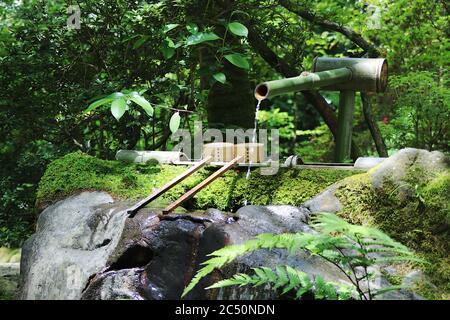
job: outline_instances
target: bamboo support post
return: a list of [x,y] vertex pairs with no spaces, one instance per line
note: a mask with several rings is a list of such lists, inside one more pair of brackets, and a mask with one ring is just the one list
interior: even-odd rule
[[352,129],[353,116],[355,100],[355,91],[341,91],[339,99],[338,120],[338,130],[336,139],[335,156],[335,162],[341,163],[349,160],[351,151]]

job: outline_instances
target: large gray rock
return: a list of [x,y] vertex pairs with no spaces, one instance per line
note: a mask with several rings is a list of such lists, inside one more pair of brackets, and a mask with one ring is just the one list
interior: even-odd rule
[[340,202],[334,194],[338,186],[337,182],[319,194],[311,199],[307,201],[302,206],[307,209],[312,214],[320,212],[327,212],[334,213],[338,212],[343,208]]
[[[314,232],[308,225],[309,217],[320,211],[337,212],[343,209],[338,199],[333,195],[342,182],[338,182],[299,208],[288,206],[245,206],[230,216],[212,208],[201,214],[182,214],[161,216],[149,209],[143,209],[133,218],[128,218],[124,210],[129,204],[116,202],[105,192],[85,192],[58,202],[46,209],[40,216],[36,233],[27,241],[22,251],[21,272],[21,298],[26,299],[179,299],[184,288],[210,253],[228,244],[240,244],[261,233]],[[326,280],[344,283],[348,280],[336,267],[320,259],[303,254],[289,256],[282,250],[261,250],[242,257],[219,272],[214,272],[189,293],[187,299],[273,299],[277,294],[264,288],[230,288],[218,290],[203,290],[222,277],[228,277],[237,272],[248,272],[252,267],[265,266],[289,265],[313,275],[322,275]],[[442,170],[447,166],[446,158],[440,153],[406,148],[367,172],[375,187],[389,179],[395,183],[417,168],[432,172]],[[384,298],[407,299],[418,298],[405,291]],[[388,285],[383,277],[378,277],[378,285],[382,287]]]
[[[21,298],[26,299],[179,299],[184,288],[209,253],[229,244],[239,244],[261,233],[303,232],[312,232],[307,223],[310,214],[307,209],[288,206],[244,207],[231,217],[217,210],[209,210],[202,214],[160,216],[148,209],[143,209],[133,218],[128,218],[123,211],[127,204],[115,203],[108,194],[101,192],[84,192],[56,203],[45,210],[39,218],[37,231],[25,244],[22,253],[21,273],[22,283]],[[320,274],[330,281],[346,282],[344,278],[334,266],[306,255],[289,256],[282,250],[269,251],[262,250],[243,257],[222,271],[223,277],[258,266],[274,266],[288,264],[312,274]],[[235,289],[209,291],[202,289],[217,280],[218,274],[214,273],[211,277],[207,277],[189,294],[188,299],[204,299],[217,298],[230,299],[259,298],[275,298],[275,293],[269,290]]]
[[[23,299],[179,299],[184,288],[210,253],[229,244],[240,244],[262,233],[314,232],[307,224],[311,213],[308,209],[289,206],[247,206],[230,216],[212,208],[201,214],[180,214],[161,216],[148,209],[143,209],[133,218],[128,218],[122,209],[128,206],[123,203],[113,203],[109,194],[98,192],[85,192],[61,201],[46,209],[40,217],[37,232],[23,247],[21,271]],[[229,277],[238,272],[248,272],[251,268],[263,266],[274,268],[280,265],[288,265],[312,275],[320,275],[329,281],[348,284],[348,280],[336,267],[317,257],[312,257],[305,253],[289,256],[285,250],[260,250],[244,256],[217,272],[204,279],[188,294],[187,299],[277,299],[277,293],[267,288],[234,287],[217,290],[203,290],[220,278]]]
[[84,285],[89,277],[104,268],[106,261],[117,244],[124,226],[125,214],[116,208],[107,205],[114,201],[106,192],[84,192],[58,202],[42,212],[39,218],[36,232],[24,245],[22,250],[21,271],[21,298],[26,299],[79,299]]
[[372,183],[375,188],[382,188],[385,182],[388,181],[397,185],[401,185],[404,178],[409,174],[413,174],[412,170],[419,170],[418,174],[422,175],[423,179],[429,178],[433,174],[437,172],[448,170],[449,164],[449,159],[442,152],[438,151],[430,152],[426,150],[410,148],[406,148],[399,151],[376,167],[370,172]]
[[[143,210],[132,219],[128,219],[125,227],[128,231],[123,233],[121,242],[126,245],[119,245],[118,250],[113,254],[107,267],[90,279],[82,298],[89,299],[179,299],[184,288],[199,267],[199,263],[207,259],[207,254],[228,244],[240,244],[262,233],[303,232],[312,232],[306,223],[310,213],[305,209],[288,206],[248,206],[242,208],[231,217],[216,210],[208,210],[203,214],[158,216],[149,210]],[[306,255],[288,256],[286,252],[279,250],[270,251],[260,250],[239,259],[234,263],[221,270],[221,277],[230,276],[236,272],[247,271],[254,267],[263,266],[273,267],[288,264],[311,274],[320,274],[330,281],[345,282],[346,280],[336,267],[318,259]],[[207,291],[202,289],[218,280],[219,273],[213,273],[211,277],[206,277],[187,297],[187,299],[265,299],[276,298],[276,293],[270,290],[247,288],[233,288],[217,291]],[[137,262],[136,257],[140,255],[146,257]]]

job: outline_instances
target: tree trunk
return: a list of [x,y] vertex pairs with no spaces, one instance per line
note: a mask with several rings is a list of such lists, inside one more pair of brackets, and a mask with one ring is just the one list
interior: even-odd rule
[[388,157],[387,148],[378,126],[373,118],[371,105],[370,98],[366,93],[361,92],[361,96],[363,112],[365,120],[368,126],[375,144],[378,153],[380,157]]
[[255,101],[248,76],[247,71],[238,68],[225,61],[223,71],[227,78],[227,83],[224,84],[217,82],[211,87],[208,97],[206,107],[208,118],[209,127],[230,127],[252,128],[254,123],[255,111]]
[[[248,72],[229,63],[224,59],[222,60],[223,68],[216,72],[223,72],[226,77],[226,83],[224,84],[213,80],[212,85],[207,98],[206,105],[208,124],[210,128],[227,128],[238,127],[247,129],[253,127],[255,114],[255,101],[249,79]],[[221,1],[203,1],[199,0],[196,5],[191,7],[188,13],[191,21],[195,21],[200,27],[205,18],[203,17],[215,17],[214,20],[224,19],[228,19],[230,13],[233,9],[234,1],[229,0]],[[208,46],[204,46],[199,52],[200,68],[208,68],[217,64],[216,57],[216,48],[212,48]],[[207,89],[212,79],[212,73],[201,78],[202,87]],[[225,38],[228,43],[233,42],[235,45],[240,46],[239,40],[228,33]],[[223,28],[216,28],[215,32],[222,37],[226,34]]]

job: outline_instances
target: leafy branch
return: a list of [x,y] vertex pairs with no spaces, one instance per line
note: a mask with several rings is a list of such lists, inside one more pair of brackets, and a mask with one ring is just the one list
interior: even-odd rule
[[[142,96],[143,91],[139,92],[135,91],[129,92],[125,91],[123,92],[115,92],[105,97],[95,101],[88,106],[84,113],[89,113],[104,105],[110,105],[110,109],[113,116],[119,121],[125,113],[125,112],[129,110],[129,103],[133,102],[141,107],[146,112],[149,117],[153,117],[154,113],[154,109],[148,100]],[[173,133],[177,131],[180,125],[180,112],[188,112],[188,111],[167,107],[166,107],[176,111],[172,116],[169,122],[169,127],[171,132]],[[164,107],[166,106],[157,106],[160,107]]]

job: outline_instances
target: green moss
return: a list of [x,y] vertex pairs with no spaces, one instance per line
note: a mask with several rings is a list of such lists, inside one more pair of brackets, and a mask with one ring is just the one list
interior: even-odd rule
[[[48,167],[40,182],[37,194],[38,205],[52,202],[56,200],[83,190],[105,190],[118,199],[136,200],[146,196],[154,189],[159,187],[181,173],[186,170],[186,166],[127,164],[116,161],[104,161],[79,152],[67,155],[51,163]],[[280,169],[279,174],[272,176],[259,175],[259,170],[253,171],[249,180],[245,179],[245,172],[238,170],[230,170],[223,176],[197,194],[193,199],[185,204],[188,209],[197,210],[214,207],[223,210],[235,210],[243,205],[246,200],[248,204],[262,205],[273,204],[284,204],[299,205],[337,181],[356,173],[353,171],[325,169]],[[164,194],[157,202],[158,207],[175,200],[188,190],[203,180],[218,168],[205,168],[194,174]]]
[[0,277],[0,300],[15,300],[17,296],[17,279],[14,280],[9,277]]
[[[383,182],[383,187],[375,190],[372,185],[370,177],[373,170],[363,174],[346,178],[340,184],[335,194],[343,205],[343,209],[339,214],[353,223],[373,225],[378,227],[396,239],[414,250],[428,261],[429,265],[422,266],[438,289],[434,291],[433,296],[443,298],[450,294],[450,261],[448,257],[450,252],[449,214],[450,172],[425,172],[421,167],[412,167],[407,173],[404,179],[396,184],[388,179]],[[424,294],[430,295],[429,287]]]
[[343,210],[338,214],[355,224],[373,224],[373,214],[372,210],[375,205],[375,193],[371,184],[369,175],[367,173],[364,173],[349,177],[343,180],[336,191],[335,194],[338,198],[343,206]]
[[432,180],[421,189],[419,193],[423,200],[426,206],[442,212],[442,216],[445,216],[446,222],[450,225],[450,201],[449,197],[450,193],[450,173],[446,172],[439,175]]

